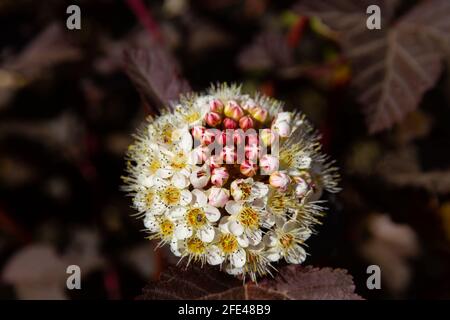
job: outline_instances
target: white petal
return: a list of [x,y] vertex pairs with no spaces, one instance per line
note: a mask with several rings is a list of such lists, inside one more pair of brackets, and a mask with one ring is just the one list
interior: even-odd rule
[[217,265],[221,264],[224,260],[224,256],[221,253],[217,246],[213,246],[208,250],[207,257],[207,262],[211,265]]
[[211,222],[215,222],[219,220],[221,215],[220,211],[215,207],[210,205],[205,205],[204,208],[207,219]]
[[234,220],[231,220],[228,225],[228,230],[229,228],[230,232],[236,236],[240,236],[244,231],[244,229],[242,225],[238,222]]
[[190,151],[193,147],[193,139],[191,135],[188,130],[182,130],[184,131],[179,133],[181,134],[180,141],[180,146],[185,152]]
[[175,231],[174,234],[177,239],[182,240],[187,238],[191,236],[192,234],[192,229],[186,225],[184,224],[180,224],[175,227]]
[[259,244],[261,242],[262,238],[262,231],[259,229],[248,233],[247,236],[249,240],[249,243],[254,246]]
[[149,214],[144,218],[144,226],[151,232],[157,232],[159,228],[158,222],[157,221],[153,215]]
[[227,202],[225,206],[225,210],[231,215],[235,215],[239,213],[241,209],[242,205],[242,204],[236,201],[231,200]]
[[229,218],[227,215],[220,220],[219,226],[219,230],[223,233],[230,233],[229,226]]
[[178,206],[171,209],[170,209],[167,215],[170,218],[175,219],[183,217],[187,210],[186,208],[181,206]]
[[156,173],[158,177],[166,179],[173,175],[173,170],[166,168],[159,168]]
[[280,252],[279,254],[278,250],[269,250],[266,255],[267,259],[271,261],[271,262],[275,262],[279,260],[280,258]]
[[278,239],[275,234],[274,232],[267,232],[264,236],[264,238],[263,239],[265,244],[269,247],[273,247],[277,245]]
[[295,264],[299,264],[303,262],[306,258],[306,253],[304,249],[300,246],[299,245],[295,245],[288,253],[288,254],[285,258],[285,260],[289,263]]
[[192,195],[190,191],[186,190],[182,190],[181,193],[180,205],[184,205],[183,206],[188,204],[191,203],[192,199]]
[[170,244],[170,247],[171,251],[174,255],[178,257],[181,256],[181,252],[180,252],[182,248],[181,249],[182,243],[183,242],[179,242],[177,239],[173,239]]
[[184,188],[188,187],[189,183],[189,179],[181,173],[178,172],[173,175],[172,180],[171,180],[174,186],[180,189],[184,189]]
[[230,262],[232,266],[236,268],[240,268],[244,266],[246,261],[246,254],[244,250],[243,249],[239,249],[230,256]]
[[249,246],[249,242],[248,237],[244,234],[240,235],[242,236],[237,237],[238,244],[242,247],[245,248]]
[[194,189],[192,192],[192,193],[195,197],[195,200],[194,200],[200,207],[204,207],[207,203],[208,199],[206,195],[202,190],[198,189]]
[[215,232],[213,227],[209,225],[206,226],[199,230],[199,238],[204,242],[208,243],[212,242],[215,236]]

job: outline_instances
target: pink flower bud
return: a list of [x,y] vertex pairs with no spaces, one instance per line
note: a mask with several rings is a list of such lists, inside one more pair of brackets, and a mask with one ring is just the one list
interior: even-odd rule
[[225,118],[223,121],[223,128],[226,129],[236,129],[238,126],[237,122],[230,118]]
[[220,167],[213,169],[211,175],[211,181],[215,186],[220,187],[224,185],[227,181],[229,177],[229,173],[227,171],[225,167]]
[[203,146],[199,146],[194,149],[193,150],[191,154],[193,163],[198,164],[203,164],[206,160],[206,155],[207,147]]
[[215,207],[223,207],[229,199],[230,194],[229,190],[222,188],[215,187],[211,187],[208,191],[208,200],[209,204]]
[[224,106],[222,102],[218,99],[214,99],[209,102],[210,107],[210,111],[221,114],[223,112]]
[[279,136],[284,138],[289,136],[291,133],[291,126],[285,121],[280,121],[282,122],[277,122],[272,125],[272,130],[277,131],[277,132],[279,135]]
[[297,197],[302,198],[306,195],[309,190],[309,186],[305,180],[300,177],[295,177],[294,180],[296,182],[295,193]]
[[225,116],[226,116],[236,121],[240,121],[238,120],[244,115],[244,111],[243,110],[236,101],[232,100],[231,100],[225,105],[224,112]]
[[225,163],[229,164],[233,164],[236,162],[237,156],[234,146],[224,146],[224,147],[222,150],[221,155]]
[[261,107],[256,106],[249,109],[249,113],[251,114],[254,119],[261,123],[267,122],[266,121],[268,117],[268,111],[265,109]]
[[215,139],[215,130],[206,129],[202,137],[201,141],[202,145],[208,145],[212,143]]
[[191,131],[193,137],[197,140],[201,140],[203,137],[204,133],[206,129],[205,127],[201,126],[194,126]]
[[273,133],[271,129],[266,128],[266,129],[261,130],[260,135],[260,137],[265,146],[271,146],[272,144],[275,140],[275,136],[274,131]]
[[282,172],[277,171],[273,173],[272,173],[269,178],[269,184],[274,187],[280,190],[281,191],[285,191],[287,188],[290,182],[290,180],[289,176]]
[[259,152],[259,148],[257,144],[252,144],[250,145],[246,145],[245,150],[245,155],[246,159],[253,161],[256,161],[258,157]]
[[194,188],[198,188],[200,189],[204,187],[208,184],[210,177],[210,171],[208,166],[197,167],[191,174],[190,177],[190,181]]
[[267,174],[271,174],[278,170],[279,164],[279,160],[277,157],[269,155],[265,155],[261,157],[260,162],[260,166],[264,172],[262,173]]
[[219,168],[223,163],[223,158],[219,155],[212,155],[207,161],[207,163],[209,166],[211,170],[215,168]]
[[245,131],[248,129],[253,128],[254,125],[253,120],[250,116],[243,116],[239,121],[239,127]]
[[216,127],[217,126],[221,123],[222,119],[221,120],[221,115],[215,112],[208,112],[205,116],[205,120],[208,125],[212,127]]
[[248,177],[254,176],[256,174],[258,167],[256,163],[248,160],[244,160],[242,164],[240,166],[240,172],[244,175]]

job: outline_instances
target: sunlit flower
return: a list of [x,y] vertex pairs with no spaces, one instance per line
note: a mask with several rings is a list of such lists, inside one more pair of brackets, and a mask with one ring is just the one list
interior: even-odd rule
[[325,211],[318,200],[324,191],[339,192],[337,170],[325,155],[321,154],[319,138],[303,115],[298,112],[285,112],[281,102],[259,94],[252,96],[242,93],[239,86],[218,85],[202,95],[192,94],[180,97],[174,106],[160,110],[160,116],[150,117],[147,124],[135,136],[135,142],[129,147],[126,158],[126,175],[122,177],[125,184],[123,188],[132,199],[137,218],[142,218],[149,239],[159,241],[158,246],[167,245],[175,256],[193,263],[216,265],[229,274],[254,281],[259,277],[269,275],[276,268],[272,264],[281,259],[294,264],[302,263],[306,259],[305,242]]

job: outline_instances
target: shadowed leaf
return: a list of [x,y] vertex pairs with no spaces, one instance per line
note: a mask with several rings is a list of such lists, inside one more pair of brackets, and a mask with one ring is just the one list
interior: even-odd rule
[[[425,92],[433,86],[437,80],[442,69],[443,49],[448,49],[450,38],[450,25],[448,17],[450,13],[450,2],[443,0],[433,0],[421,2],[397,21],[392,21],[392,16],[398,1],[374,1],[344,0],[338,1],[321,0],[319,1],[302,1],[295,9],[300,14],[317,16],[333,29],[339,33],[339,37],[345,56],[350,59],[353,70],[353,84],[357,91],[359,101],[363,104],[369,131],[373,133],[389,128],[404,119],[407,114],[417,108]],[[369,30],[366,26],[366,8],[372,4],[380,5],[382,22],[380,30]]]
[[268,278],[261,281],[257,284],[251,283],[244,284],[239,280],[224,273],[209,267],[202,269],[196,266],[190,267],[186,270],[178,268],[171,268],[166,272],[162,273],[159,281],[151,283],[143,289],[143,295],[138,298],[145,300],[162,299],[195,299],[222,300],[226,299],[241,300],[259,300],[263,299],[282,300],[291,300],[314,299],[324,300],[329,299],[361,299],[361,297],[354,293],[355,288],[351,276],[344,270],[340,269],[304,267],[291,265],[281,269],[275,278]]

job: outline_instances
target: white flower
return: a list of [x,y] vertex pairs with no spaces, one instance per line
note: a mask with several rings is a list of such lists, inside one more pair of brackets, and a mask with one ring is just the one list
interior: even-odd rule
[[189,150],[185,150],[181,148],[176,148],[172,151],[166,150],[161,150],[161,155],[163,155],[166,160],[164,168],[158,170],[159,176],[163,178],[171,178],[171,182],[178,188],[187,188],[190,182],[189,179],[193,168],[196,168],[193,156],[193,153]]
[[207,197],[204,192],[198,189],[194,189],[192,193],[194,196],[191,204],[183,206],[179,206],[171,209],[167,215],[176,222],[174,234],[177,239],[182,240],[191,237],[194,233],[202,242],[209,243],[214,239],[215,232],[212,224],[220,219],[220,212],[218,209],[207,203]]
[[246,261],[246,254],[244,249],[240,245],[236,236],[226,230],[222,230],[222,232],[218,233],[215,240],[213,245],[209,248],[207,255],[207,261],[212,265],[216,265],[221,264],[227,260],[232,268],[240,268],[245,265]]
[[175,221],[169,217],[157,215],[157,216],[151,214],[147,214],[144,219],[144,225],[148,231],[151,235],[150,238],[152,239],[156,238],[157,239],[161,239],[161,243],[171,243],[174,241]]
[[262,234],[261,226],[267,226],[265,221],[267,213],[261,205],[261,201],[256,201],[252,203],[248,203],[246,202],[229,200],[225,206],[225,210],[231,215],[222,218],[219,224],[220,229],[233,234],[241,240],[239,242],[242,247],[246,247],[249,245],[256,245],[261,242]]
[[281,191],[285,191],[289,185],[290,181],[290,179],[288,175],[283,172],[278,171],[272,173],[269,178],[269,184],[273,187]]
[[285,121],[281,121],[273,124],[271,128],[272,130],[277,132],[278,133],[280,137],[285,138],[290,136],[291,132],[291,126]]
[[250,202],[254,201],[255,199],[264,198],[267,194],[269,190],[267,185],[261,182],[255,182],[252,177],[245,179],[238,179],[232,182],[230,188],[231,194],[235,200],[240,200]]
[[281,258],[284,258],[288,263],[297,264],[302,263],[306,258],[306,252],[301,246],[305,240],[309,238],[311,234],[310,230],[304,227],[300,227],[297,221],[287,221],[283,218],[279,218],[276,222],[274,230],[267,232],[264,238],[264,242],[268,248],[267,253],[267,258],[271,261],[277,261]]
[[154,214],[163,214],[168,210],[175,207],[180,206],[185,206],[190,203],[192,199],[192,195],[190,191],[186,189],[177,187],[172,182],[160,178],[155,181],[155,186],[153,187],[154,195],[153,201],[152,205],[150,209]]

